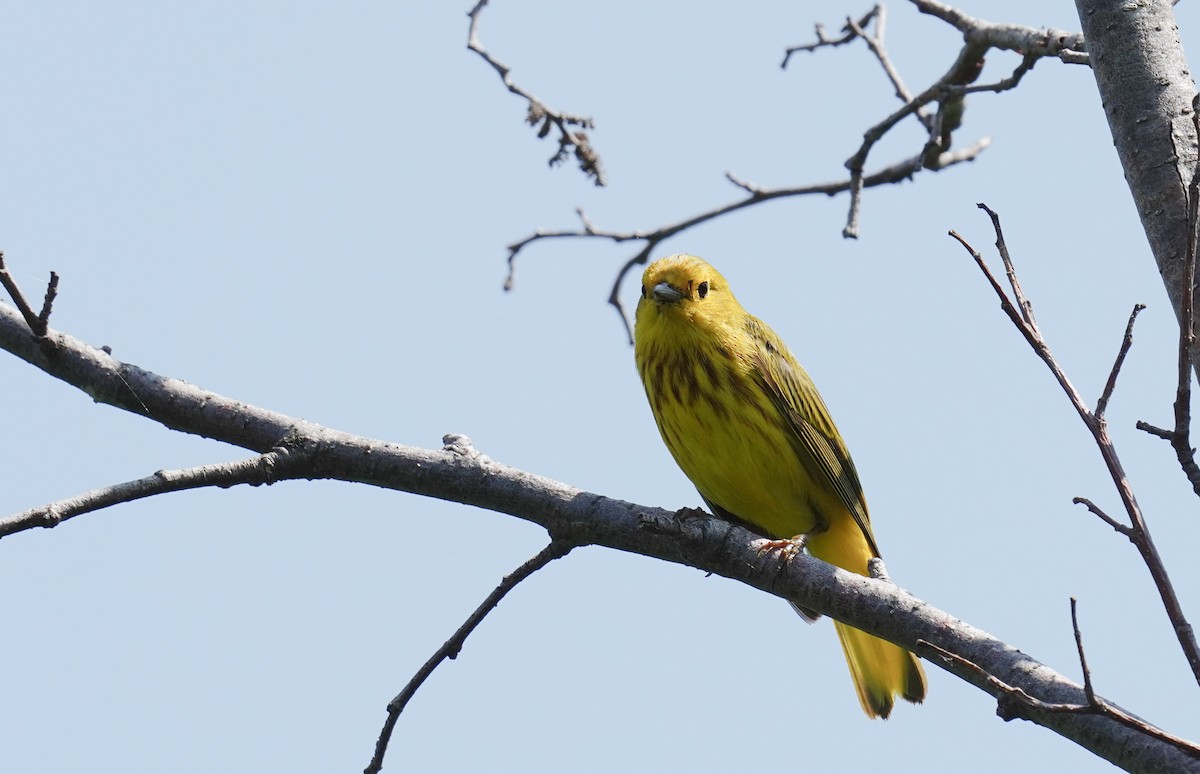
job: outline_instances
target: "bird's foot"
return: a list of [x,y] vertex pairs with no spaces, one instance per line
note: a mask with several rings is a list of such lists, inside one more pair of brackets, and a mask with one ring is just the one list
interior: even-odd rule
[[761,554],[769,551],[780,550],[783,559],[788,560],[804,551],[810,537],[810,533],[802,533],[791,538],[785,539],[772,539],[761,541],[757,547],[757,551]]

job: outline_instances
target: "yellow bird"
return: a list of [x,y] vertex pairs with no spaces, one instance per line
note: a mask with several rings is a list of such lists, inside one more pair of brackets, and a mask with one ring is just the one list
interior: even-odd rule
[[[635,358],[657,425],[670,453],[716,515],[750,525],[773,539],[802,538],[813,556],[852,572],[867,576],[869,559],[879,556],[859,478],[844,442],[812,381],[775,332],[740,306],[721,274],[700,258],[680,253],[657,261],[645,270],[636,314]],[[887,718],[897,695],[916,704],[925,699],[926,679],[918,659],[905,649],[841,623],[835,624],[861,704],[867,716]],[[816,617],[798,608],[807,619]]]

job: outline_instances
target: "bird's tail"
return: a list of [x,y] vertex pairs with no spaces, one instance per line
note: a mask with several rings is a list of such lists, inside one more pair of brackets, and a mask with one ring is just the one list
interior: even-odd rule
[[[914,703],[922,702],[926,693],[926,677],[917,657],[906,649],[839,622],[834,622],[862,708],[869,717],[887,718],[894,705],[895,695]],[[827,562],[862,575],[868,575],[867,565],[874,552],[856,522],[847,518],[833,521],[825,531],[811,537],[808,547],[811,554]]]
[[919,703],[925,698],[926,684],[924,672],[916,656],[903,648],[836,621],[835,625],[862,708],[869,717],[887,718],[894,705],[894,697],[898,695],[910,702]]

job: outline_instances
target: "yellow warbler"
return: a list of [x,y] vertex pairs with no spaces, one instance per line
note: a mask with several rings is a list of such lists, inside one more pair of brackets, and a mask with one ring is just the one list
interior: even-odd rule
[[[660,434],[677,462],[715,514],[750,525],[776,539],[804,536],[810,554],[850,571],[867,576],[869,559],[879,556],[858,476],[845,445],[812,381],[781,340],[769,327],[746,311],[735,298],[722,275],[700,258],[682,254],[657,260],[644,271],[636,316],[635,358]],[[835,621],[861,705],[869,717],[888,717],[897,694],[911,702],[922,702],[926,691],[925,675],[916,657],[905,649]]]

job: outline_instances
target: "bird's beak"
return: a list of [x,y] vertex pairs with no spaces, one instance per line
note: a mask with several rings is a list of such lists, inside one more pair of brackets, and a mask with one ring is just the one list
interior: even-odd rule
[[681,300],[684,296],[681,292],[666,281],[662,281],[655,285],[651,292],[653,299],[660,302],[676,302]]

